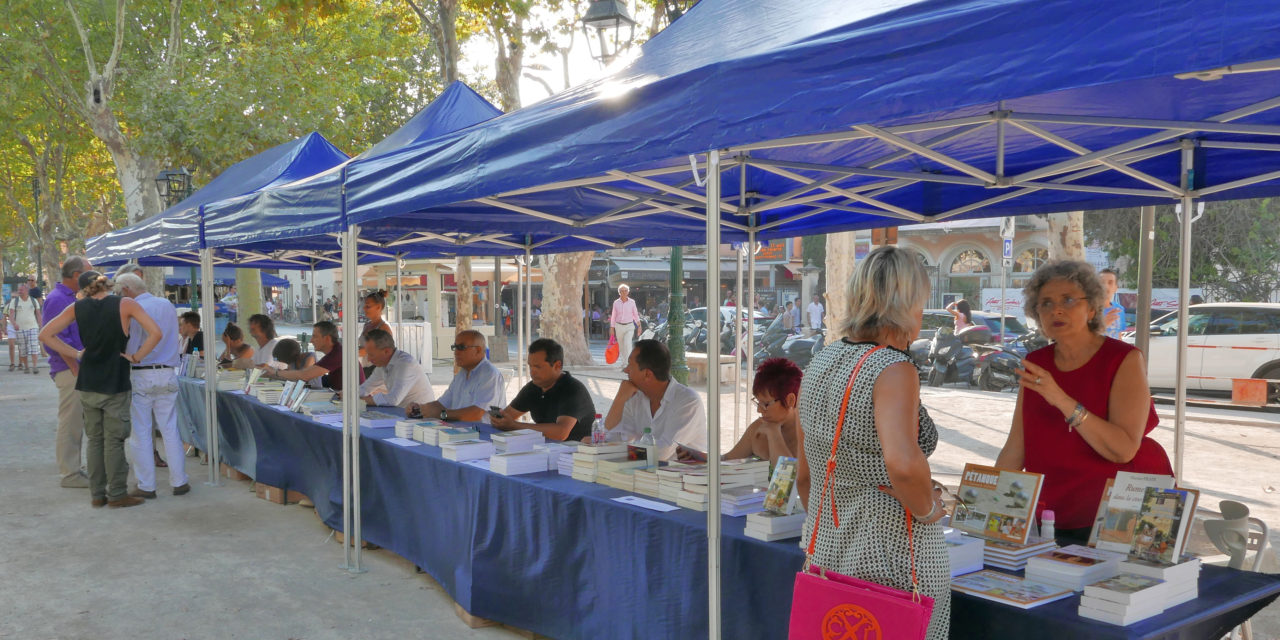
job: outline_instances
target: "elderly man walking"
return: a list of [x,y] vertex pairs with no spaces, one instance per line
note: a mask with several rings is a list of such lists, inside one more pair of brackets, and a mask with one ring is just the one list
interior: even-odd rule
[[[76,387],[80,364],[78,360],[65,358],[51,348],[45,347],[49,357],[49,373],[58,391],[58,421],[55,439],[55,454],[61,477],[61,486],[67,488],[87,488],[89,484],[87,475],[82,468],[82,457],[84,434],[83,410]],[[68,307],[75,303],[81,274],[90,271],[93,267],[85,257],[71,255],[64,260],[60,273],[61,279],[47,296],[44,317],[46,323],[59,315]],[[65,329],[56,336],[76,350],[83,349],[77,325],[73,322]]]
[[[131,367],[130,379],[132,388],[130,417],[133,425],[130,443],[133,454],[133,469],[138,485],[129,495],[150,500],[156,497],[156,466],[154,457],[153,428],[158,429],[163,438],[169,469],[169,479],[173,495],[189,493],[190,487],[185,470],[185,451],[177,429],[176,403],[177,399],[177,367],[180,361],[181,345],[176,309],[167,299],[154,296],[147,292],[144,281],[133,273],[119,275],[116,282],[122,294],[134,300],[159,328],[162,337],[156,348]],[[127,353],[136,352],[148,336],[137,320],[131,320]]]
[[30,287],[26,284],[19,284],[16,295],[10,298],[6,311],[6,316],[9,323],[16,327],[18,342],[18,354],[23,372],[34,374],[39,373],[38,358],[40,351],[40,344],[38,340],[38,333],[41,326],[41,306],[40,301],[30,295]]

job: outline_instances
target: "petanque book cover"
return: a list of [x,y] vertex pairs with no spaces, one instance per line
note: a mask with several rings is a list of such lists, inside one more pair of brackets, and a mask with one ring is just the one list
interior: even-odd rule
[[1022,545],[1026,543],[1031,532],[1030,524],[1033,520],[1036,506],[1043,482],[1043,474],[998,469],[994,467],[969,463],[965,465],[951,522],[954,528],[985,539]]

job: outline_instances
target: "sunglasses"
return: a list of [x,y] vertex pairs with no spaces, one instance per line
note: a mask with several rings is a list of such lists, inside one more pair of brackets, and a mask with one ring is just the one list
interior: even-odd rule
[[456,343],[449,346],[452,351],[462,351],[468,348],[473,348],[471,347],[479,348],[479,345],[472,345],[456,344]]

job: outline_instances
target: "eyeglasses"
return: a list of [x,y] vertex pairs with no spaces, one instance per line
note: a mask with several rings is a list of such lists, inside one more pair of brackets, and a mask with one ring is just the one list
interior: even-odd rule
[[766,410],[778,402],[778,399],[771,400],[767,402],[761,403],[758,399],[753,397],[751,400],[752,404],[762,411]]
[[1050,299],[1045,299],[1039,302],[1036,306],[1037,310],[1041,313],[1052,313],[1055,309],[1060,308],[1064,310],[1069,310],[1082,300],[1081,298],[1070,297],[1066,297],[1057,302]]
[[474,347],[479,348],[479,345],[474,345],[456,344],[456,343],[449,346],[452,351],[462,351],[466,349]]

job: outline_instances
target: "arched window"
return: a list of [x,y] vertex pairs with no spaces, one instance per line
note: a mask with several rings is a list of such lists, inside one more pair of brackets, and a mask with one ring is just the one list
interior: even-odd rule
[[1020,252],[1015,260],[1015,272],[1022,273],[1029,273],[1033,272],[1045,263],[1048,259],[1048,250],[1040,247],[1029,247]]
[[952,262],[950,266],[950,274],[970,274],[991,273],[991,268],[990,260],[981,252],[975,249],[967,249],[958,254]]

